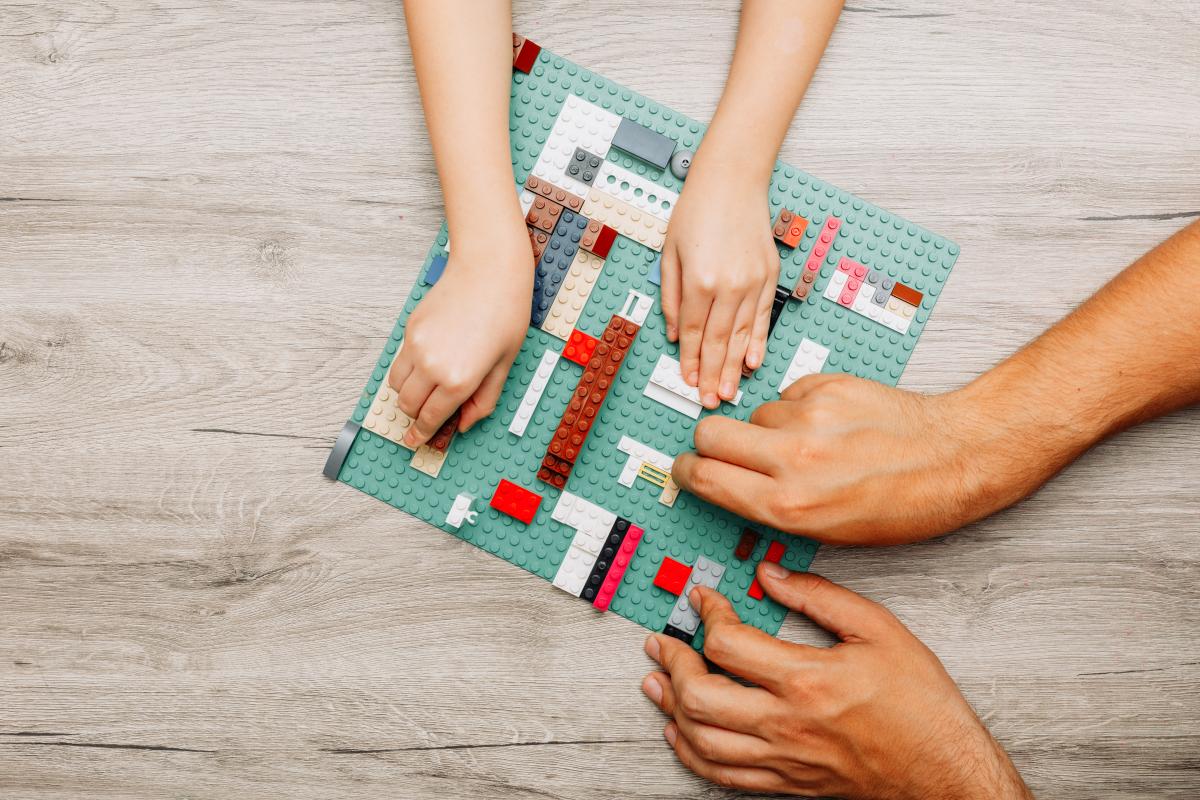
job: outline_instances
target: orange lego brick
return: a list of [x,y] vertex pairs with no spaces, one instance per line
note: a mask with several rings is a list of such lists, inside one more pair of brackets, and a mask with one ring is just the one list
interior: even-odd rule
[[915,307],[919,307],[922,301],[923,297],[922,293],[900,283],[896,282],[892,290],[892,296]]
[[535,198],[526,217],[526,224],[549,233],[553,232],[564,207],[551,200],[540,196]]
[[788,247],[795,248],[800,242],[808,223],[806,219],[783,207],[779,213],[773,225],[773,235],[776,240]]

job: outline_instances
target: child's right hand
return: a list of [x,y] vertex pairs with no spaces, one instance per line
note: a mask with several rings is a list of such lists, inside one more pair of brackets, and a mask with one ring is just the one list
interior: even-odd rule
[[523,225],[506,225],[498,232],[474,232],[470,240],[456,238],[444,273],[411,314],[405,330],[403,347],[393,364],[387,380],[396,392],[399,409],[415,420],[405,437],[405,444],[416,447],[426,442],[457,409],[462,408],[458,429],[463,432],[494,410],[511,366],[523,342],[530,320],[534,267],[529,239]]

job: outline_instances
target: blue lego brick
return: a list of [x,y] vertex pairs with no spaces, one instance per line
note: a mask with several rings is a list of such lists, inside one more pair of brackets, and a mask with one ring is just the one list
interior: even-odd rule
[[676,144],[672,139],[625,117],[620,123],[612,140],[612,147],[616,148],[660,169],[667,168]]
[[[812,221],[797,248],[781,251],[781,286],[795,285],[825,220],[832,215],[841,219],[841,229],[827,251],[809,299],[782,303],[770,336],[763,365],[742,383],[744,402],[709,411],[745,421],[756,406],[778,399],[778,386],[803,338],[830,349],[824,372],[844,372],[895,386],[930,315],[959,252],[954,243],[786,164],[777,163],[768,192],[769,223],[784,206]],[[691,449],[695,421],[677,414],[665,421],[659,405],[642,393],[660,353],[678,358],[678,348],[665,340],[665,327],[657,301],[624,360],[573,469],[567,490],[646,530],[609,608],[653,631],[663,631],[676,598],[653,587],[654,574],[665,556],[693,565],[701,556],[726,568],[718,590],[727,595],[741,619],[770,633],[777,632],[787,610],[767,597],[760,602],[747,597],[755,566],[774,540],[786,545],[782,566],[795,571],[807,570],[818,548],[814,541],[755,526],[763,535],[748,559],[733,556],[746,521],[683,492],[671,508],[658,502],[659,488],[638,479],[631,488],[616,483],[626,459],[616,448],[623,434],[669,455]],[[412,453],[366,430],[359,431],[339,473],[339,479],[549,581],[553,578],[574,534],[550,516],[560,493],[546,488],[536,516],[528,526],[491,508],[480,510],[476,522],[456,530],[445,521],[458,493],[488,497],[502,477],[532,487],[544,452],[578,379],[578,370],[555,369],[539,404],[542,425],[532,425],[517,439],[506,430],[545,351],[563,344],[546,332],[531,327],[503,390],[495,413],[452,441],[444,466],[436,479],[409,467]],[[527,74],[515,72],[512,80],[510,137],[515,183],[523,186],[568,95],[575,95],[668,136],[681,149],[697,151],[706,126],[543,49]],[[879,271],[883,288],[896,280],[924,294],[907,335],[898,334],[819,296],[843,256]],[[618,235],[576,324],[581,331],[600,331],[621,308],[631,288],[645,291],[657,259],[655,251]],[[400,343],[408,316],[429,289],[418,283],[408,299],[358,401],[351,421],[361,423]],[[682,180],[612,147],[604,158],[675,191],[682,190]],[[446,230],[443,224],[422,268],[445,253]],[[702,627],[691,644],[702,646]],[[601,613],[574,604],[579,613]]]
[[661,256],[657,256],[654,260],[651,266],[648,278],[649,282],[655,285],[661,286]]
[[538,328],[544,321],[575,256],[588,222],[586,217],[564,209],[561,214],[554,231],[536,267],[531,310],[531,325]]
[[444,255],[437,255],[432,258],[429,265],[424,274],[422,282],[427,285],[432,286],[439,280],[447,263],[447,257]]

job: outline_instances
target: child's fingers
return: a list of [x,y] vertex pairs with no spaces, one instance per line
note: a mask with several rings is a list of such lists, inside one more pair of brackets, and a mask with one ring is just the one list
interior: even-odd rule
[[662,253],[660,261],[660,293],[662,310],[666,324],[666,333],[668,341],[677,341],[679,334],[679,322],[681,287],[680,267],[676,249],[668,243]]
[[740,298],[726,298],[719,295],[710,310],[701,341],[699,391],[702,403],[706,408],[715,409],[720,401],[718,394],[722,371],[730,345],[736,314],[740,304]]
[[408,375],[403,384],[397,391],[397,405],[404,414],[415,419],[435,387],[434,383],[420,371],[414,368]]
[[497,402],[508,374],[508,369],[502,365],[498,365],[488,374],[475,392],[462,406],[462,412],[459,424],[459,430],[463,432],[467,431],[478,421],[488,416],[495,410]]
[[427,442],[450,416],[458,406],[456,398],[444,387],[438,386],[429,396],[422,406],[418,415],[405,437],[406,442],[418,446]]
[[412,370],[413,366],[411,361],[408,357],[408,353],[402,349],[396,356],[390,369],[387,377],[388,383],[392,390],[398,394]]
[[722,400],[732,401],[736,395],[742,369],[755,323],[757,297],[747,296],[738,308],[721,372],[718,392]]
[[679,346],[681,371],[684,381],[689,385],[698,387],[700,379],[700,364],[702,340],[713,304],[713,293],[690,284],[683,288],[680,307],[679,332]]
[[774,296],[775,285],[768,283],[764,287],[757,300],[754,316],[754,321],[752,333],[745,360],[746,366],[753,370],[761,366],[765,357],[766,341],[769,335],[770,323],[770,317]]

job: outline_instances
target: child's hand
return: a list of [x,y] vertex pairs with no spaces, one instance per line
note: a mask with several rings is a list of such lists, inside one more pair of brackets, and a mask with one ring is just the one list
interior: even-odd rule
[[405,436],[406,445],[418,446],[426,442],[457,408],[463,411],[457,428],[463,432],[494,410],[510,368],[522,344],[529,324],[534,267],[529,239],[523,227],[508,226],[498,235],[481,236],[467,242],[456,239],[443,275],[410,315],[405,331],[403,347],[392,366],[388,379],[401,410],[416,421]]
[[756,369],[762,362],[780,261],[772,239],[766,188],[720,167],[705,172],[700,164],[694,164],[672,217],[662,253],[662,303],[669,341],[679,341],[681,373],[688,384],[698,386],[703,405],[716,409],[721,399],[732,400],[737,392],[743,363]]

